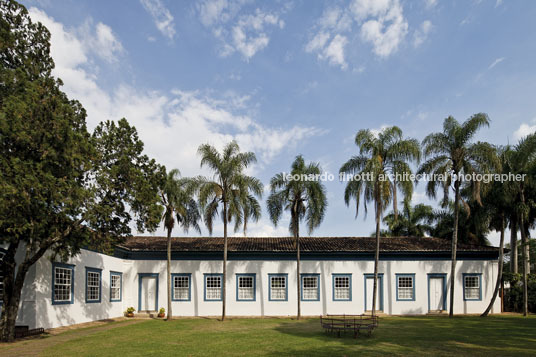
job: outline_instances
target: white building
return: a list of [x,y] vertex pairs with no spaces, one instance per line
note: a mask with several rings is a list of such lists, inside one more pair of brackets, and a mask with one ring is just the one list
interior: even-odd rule
[[[65,263],[51,262],[48,255],[40,259],[30,270],[25,281],[17,323],[32,328],[41,327],[48,328],[122,316],[127,307],[133,306],[137,311],[154,311],[161,307],[167,308],[166,237],[133,237],[117,248],[114,257],[85,249]],[[301,277],[302,315],[318,316],[324,314],[360,314],[371,309],[375,238],[340,237],[336,238],[301,238]],[[291,316],[296,314],[297,305],[296,266],[293,238],[229,238],[227,278],[227,315],[232,316]],[[382,238],[379,269],[378,307],[383,313],[396,315],[421,314],[446,310],[448,306],[448,291],[450,267],[450,241],[433,238]],[[223,238],[173,238],[172,251],[172,307],[174,316],[216,316],[221,315]],[[481,313],[490,301],[497,277],[498,249],[493,247],[473,246],[459,244],[455,296],[455,314]],[[500,313],[500,298],[491,312]]]

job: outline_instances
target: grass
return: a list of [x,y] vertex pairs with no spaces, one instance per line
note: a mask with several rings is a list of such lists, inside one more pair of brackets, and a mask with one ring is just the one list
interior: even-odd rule
[[[125,325],[119,324],[90,333],[91,329],[76,330],[34,341],[24,341],[24,351],[28,352],[34,342],[41,342],[40,356],[125,356],[170,355],[193,356],[219,355],[242,356],[279,356],[283,355],[306,356],[339,356],[363,354],[368,355],[487,355],[534,355],[536,348],[536,320],[534,316],[527,318],[516,316],[494,316],[486,318],[464,316],[451,319],[444,317],[385,317],[381,319],[380,326],[371,337],[359,337],[355,340],[350,336],[338,338],[324,333],[320,328],[318,319],[293,320],[272,318],[262,319],[232,319],[222,322],[212,319],[180,319],[168,322],[161,320],[147,320]],[[11,355],[21,352],[16,345],[0,345],[0,355],[6,354]],[[59,344],[53,340],[63,338]]]

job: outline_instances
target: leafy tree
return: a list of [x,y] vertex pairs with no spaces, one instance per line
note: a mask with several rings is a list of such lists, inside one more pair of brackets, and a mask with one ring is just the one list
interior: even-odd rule
[[[276,227],[284,211],[289,211],[291,216],[289,226],[289,230],[295,240],[295,246],[297,257],[297,273],[296,277],[297,281],[297,319],[301,318],[300,269],[300,252],[299,231],[300,221],[306,220],[309,235],[320,225],[324,217],[327,206],[327,202],[324,185],[320,181],[303,179],[293,180],[287,180],[284,173],[280,173],[271,178],[270,185],[271,193],[267,201],[267,206],[272,222]],[[321,175],[321,169],[318,163],[312,163],[306,164],[302,156],[298,155],[292,164],[290,175],[300,177],[314,177],[312,175]]]
[[164,184],[160,191],[161,203],[164,208],[164,212],[162,220],[167,231],[167,289],[168,301],[167,320],[172,320],[172,293],[171,270],[171,234],[176,222],[185,232],[188,232],[190,228],[193,228],[201,234],[201,230],[198,223],[201,218],[197,203],[193,197],[194,191],[191,180],[187,178],[179,178],[180,173],[178,169],[173,169],[167,175]]
[[[92,136],[86,129],[85,112],[80,103],[69,99],[60,89],[61,81],[50,76],[54,64],[50,56],[50,34],[44,26],[32,22],[26,9],[14,1],[0,0],[0,150],[0,243],[8,247],[3,259],[4,281],[3,306],[0,325],[2,341],[12,341],[24,280],[30,267],[48,252],[51,258],[66,258],[77,253],[81,247],[90,246],[105,250],[130,233],[129,224],[134,220],[139,231],[156,229],[161,212],[157,204],[157,189],[159,182],[159,165],[142,154],[143,146],[134,129],[123,119],[117,124],[110,122],[99,125]],[[15,262],[16,255],[22,258]]]
[[397,189],[401,189],[406,198],[412,197],[413,183],[407,178],[412,172],[408,162],[420,160],[420,150],[419,143],[413,139],[404,139],[400,128],[394,126],[383,129],[378,135],[374,135],[370,130],[359,130],[356,135],[355,142],[361,153],[349,159],[340,169],[340,173],[355,175],[360,175],[360,179],[350,180],[346,186],[344,199],[347,206],[353,198],[356,203],[356,218],[358,214],[360,199],[363,195],[363,202],[366,213],[368,203],[374,202],[375,206],[376,230],[376,240],[372,310],[372,315],[375,315],[377,288],[378,267],[380,244],[380,232],[381,218],[384,210],[392,200],[394,219],[398,219],[397,200]]
[[384,222],[388,225],[388,230],[382,231],[382,235],[391,237],[404,236],[423,237],[431,232],[433,228],[431,225],[434,219],[433,208],[430,206],[423,204],[418,204],[412,207],[409,200],[404,200],[403,213],[396,218],[394,212],[389,213],[388,215],[384,217]]
[[[428,159],[420,168],[419,172],[448,177],[445,181],[435,180],[428,180],[427,194],[434,199],[439,185],[444,193],[442,205],[446,206],[448,202],[449,187],[454,184],[455,199],[454,204],[454,228],[452,239],[450,297],[450,307],[449,316],[453,317],[455,273],[459,215],[461,199],[460,194],[461,180],[459,175],[488,172],[490,166],[496,165],[494,150],[490,144],[481,142],[471,143],[472,139],[478,130],[484,126],[489,126],[489,119],[486,114],[480,113],[474,115],[461,124],[457,120],[450,116],[443,121],[443,132],[429,134],[422,142],[424,156]],[[480,181],[470,180],[475,201],[480,202]]]
[[227,225],[234,220],[235,224],[234,229],[236,233],[242,224],[247,228],[247,221],[251,219],[258,220],[260,216],[260,206],[256,199],[262,197],[263,185],[258,179],[247,175],[244,172],[247,167],[256,162],[256,155],[251,152],[241,152],[238,144],[234,140],[225,146],[222,153],[218,152],[213,146],[206,144],[200,146],[197,151],[201,156],[201,167],[207,166],[215,173],[212,179],[200,176],[195,179],[199,197],[199,202],[202,207],[205,225],[212,235],[214,219],[220,206],[224,229],[223,275],[222,322],[225,318],[226,301],[227,253],[228,236]]

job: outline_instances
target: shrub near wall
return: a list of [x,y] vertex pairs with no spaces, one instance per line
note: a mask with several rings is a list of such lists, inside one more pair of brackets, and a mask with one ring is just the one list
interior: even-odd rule
[[[508,273],[504,273],[504,281],[510,283],[510,289],[505,289],[504,296],[504,307],[505,311],[516,312],[523,312],[523,291],[522,274]],[[528,306],[529,312],[536,313],[536,274],[528,274]]]

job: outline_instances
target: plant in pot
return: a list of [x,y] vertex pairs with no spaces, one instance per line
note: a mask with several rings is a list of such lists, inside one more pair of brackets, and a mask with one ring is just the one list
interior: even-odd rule
[[128,317],[134,317],[134,311],[135,311],[134,307],[128,307],[126,311],[126,314],[124,314]]
[[165,317],[165,310],[163,307],[159,309],[158,317],[161,318]]

